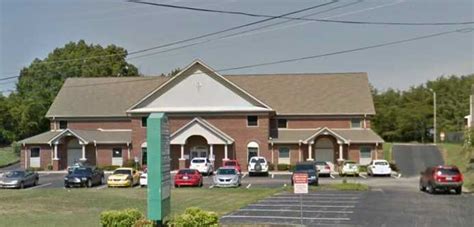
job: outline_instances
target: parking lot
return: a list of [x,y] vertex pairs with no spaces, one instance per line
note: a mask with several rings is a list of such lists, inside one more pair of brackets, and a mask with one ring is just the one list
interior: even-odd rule
[[296,224],[312,226],[317,225],[341,225],[350,224],[355,211],[365,193],[359,192],[342,192],[322,191],[320,192],[310,192],[309,194],[299,195],[291,193],[284,193],[269,197],[258,202],[249,205],[222,217],[221,224],[253,224],[257,223],[268,224]]

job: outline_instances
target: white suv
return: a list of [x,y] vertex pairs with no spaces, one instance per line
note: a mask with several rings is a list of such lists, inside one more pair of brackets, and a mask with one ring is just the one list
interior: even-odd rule
[[265,175],[268,176],[268,163],[265,157],[255,156],[249,160],[249,164],[248,168],[249,172],[249,176],[252,176],[256,174],[260,174],[260,173]]
[[201,173],[207,175],[209,175],[213,173],[213,166],[209,159],[205,158],[193,158],[191,161],[190,167],[188,168],[197,170]]

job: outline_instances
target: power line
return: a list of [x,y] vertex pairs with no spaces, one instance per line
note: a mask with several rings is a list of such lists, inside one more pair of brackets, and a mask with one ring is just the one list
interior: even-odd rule
[[[388,42],[380,43],[378,44],[361,47],[343,50],[321,54],[302,57],[293,58],[280,60],[261,63],[219,69],[214,71],[219,73],[234,70],[252,68],[271,65],[286,63],[305,60],[337,55],[350,53],[365,50],[389,46],[420,40],[438,37],[450,34],[457,33],[468,33],[474,31],[474,28],[471,27],[467,28],[452,30],[420,36],[415,37],[411,38]],[[109,82],[105,82],[92,84],[78,85],[72,85],[67,87],[82,87],[89,86],[104,85],[116,83],[125,83],[132,82],[140,80],[144,80],[144,78],[138,78],[135,80],[123,81]]]
[[[294,20],[313,21],[331,23],[353,24],[372,25],[384,25],[407,26],[437,26],[460,25],[467,25],[474,24],[474,21],[456,22],[380,22],[362,21],[340,20],[318,19],[304,18],[281,16],[278,18]],[[250,13],[239,11],[235,11],[219,10],[202,8],[181,6],[177,5],[148,2],[133,0],[128,0],[131,2],[140,4],[144,4],[162,7],[196,11],[212,13],[227,14],[248,16],[253,17],[274,18],[275,16],[270,15]]]
[[204,34],[189,38],[168,43],[160,45],[138,50],[129,52],[128,54],[124,53],[122,54],[118,54],[100,55],[88,57],[77,58],[60,60],[46,61],[39,62],[35,64],[49,64],[66,62],[77,61],[84,61],[91,59],[101,58],[106,57],[110,57],[122,55],[128,56],[137,54],[145,52],[152,50],[159,49],[172,46],[179,44],[204,38],[208,37],[243,28],[258,24],[277,19],[282,18],[286,16],[303,12],[322,7],[333,4],[340,0],[333,0],[330,2],[316,5],[298,10],[287,13],[277,16],[275,16],[257,21],[240,25],[214,32]]

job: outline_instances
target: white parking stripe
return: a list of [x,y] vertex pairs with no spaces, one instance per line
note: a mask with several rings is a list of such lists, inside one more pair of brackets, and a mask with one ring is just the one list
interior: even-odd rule
[[242,179],[246,177],[247,175],[245,172],[242,177]]
[[[329,200],[339,199],[350,200],[357,200],[361,197],[342,197],[344,198],[336,197],[329,198],[323,197],[307,197],[303,199],[306,201],[312,201]],[[277,200],[281,199],[285,200],[290,199],[299,199],[299,197],[271,197],[267,199]]]
[[251,186],[251,184],[248,184],[246,187],[248,190]]
[[[361,194],[355,194],[343,193],[339,194],[319,193],[311,193],[309,194],[303,195],[304,198],[309,197],[315,197],[319,196],[328,197],[326,196],[333,197],[339,197],[350,196],[355,197],[353,196],[358,196]],[[284,197],[286,196],[296,198],[300,198],[300,195],[288,194],[279,194],[272,197]]]
[[96,187],[97,190],[103,189],[107,187],[107,185],[106,184]]
[[367,178],[365,175],[361,174],[359,174],[359,176],[365,179]]
[[209,189],[211,189],[215,186],[213,185],[211,185],[210,184]]
[[348,214],[355,213],[352,211],[338,211],[320,210],[302,210],[304,211],[298,210],[280,209],[240,209],[237,211],[247,211],[260,212],[258,211],[266,212],[270,212],[274,211],[279,212],[294,212],[313,213],[329,213],[344,214]]
[[330,177],[333,179],[335,179],[335,176],[332,174],[330,174]]
[[38,186],[28,188],[24,190],[28,190],[35,189],[45,187],[52,184],[53,183],[45,183],[47,184],[36,185]]
[[224,216],[224,218],[247,218],[274,219],[299,220],[303,219],[304,220],[321,220],[340,221],[349,221],[352,219],[348,218],[338,218],[318,217],[292,217],[272,216],[257,216],[237,215],[226,215],[228,216]]
[[355,208],[355,206],[353,205],[308,205],[302,204],[304,205],[298,204],[250,204],[249,207],[255,206],[257,207],[261,206],[278,207],[312,207],[329,208]]
[[300,202],[306,203],[310,202],[311,203],[343,203],[341,204],[349,203],[359,203],[359,201],[332,201],[328,200],[324,201],[310,201],[302,200],[304,201],[292,200],[264,200],[260,202],[260,204],[271,203],[269,204],[276,203],[302,203]]
[[272,180],[274,178],[274,174],[272,174],[271,176]]

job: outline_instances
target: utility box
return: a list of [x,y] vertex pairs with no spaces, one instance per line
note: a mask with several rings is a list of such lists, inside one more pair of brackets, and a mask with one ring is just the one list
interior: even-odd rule
[[166,114],[162,113],[152,113],[147,119],[147,159],[148,189],[147,208],[148,219],[151,220],[156,221],[160,227],[164,219],[170,212],[171,179],[170,172],[170,145],[168,121]]

